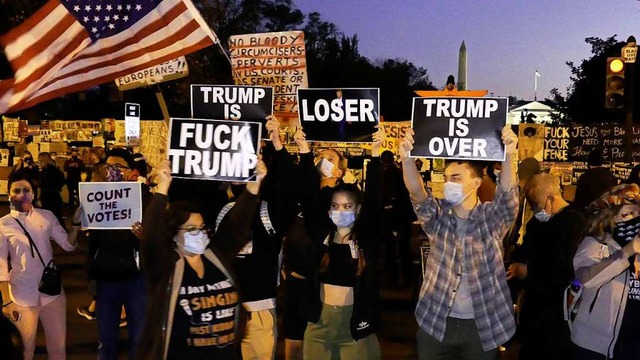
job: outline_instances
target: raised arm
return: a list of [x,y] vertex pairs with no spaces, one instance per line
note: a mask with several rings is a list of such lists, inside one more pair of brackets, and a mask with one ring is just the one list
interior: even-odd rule
[[627,269],[630,265],[629,258],[640,253],[640,237],[637,237],[626,245],[624,248],[607,256],[608,252],[607,246],[597,241],[594,237],[586,237],[580,245],[573,261],[576,277],[585,288],[597,288],[608,282]]

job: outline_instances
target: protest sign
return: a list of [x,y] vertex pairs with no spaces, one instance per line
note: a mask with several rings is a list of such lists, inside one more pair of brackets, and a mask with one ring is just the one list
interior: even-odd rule
[[257,156],[259,152],[262,124],[254,122],[218,120],[171,118],[169,128],[168,156],[171,163],[172,174],[177,178],[230,181],[251,181],[255,180],[253,172],[257,164]]
[[274,89],[274,113],[284,125],[290,125],[297,120],[298,106],[296,96],[297,89],[308,87],[304,33],[298,31],[235,35],[229,38],[229,48],[235,85],[272,86]]
[[79,191],[80,201],[83,211],[81,221],[83,228],[90,229],[131,229],[132,224],[142,221],[141,184],[137,182],[81,182],[79,185]]
[[298,89],[298,99],[300,107],[300,123],[304,130],[308,141],[333,141],[351,143],[371,142],[373,133],[377,130],[376,127],[379,122],[379,89]]
[[185,56],[180,56],[157,65],[143,69],[138,71],[116,79],[115,83],[120,91],[130,90],[136,88],[151,85],[157,83],[178,79],[188,76],[188,65]]
[[[254,121],[266,124],[265,118],[273,112],[273,87],[219,85],[201,85],[191,84],[191,117],[195,118],[225,120],[233,120]],[[264,125],[262,132],[264,136],[268,136]]]
[[538,124],[521,123],[519,126],[518,138],[519,138],[518,144],[519,158],[521,160],[528,158],[534,158],[540,161],[543,160],[544,148],[544,138],[545,134],[544,125]]
[[504,145],[502,141],[502,130],[507,122],[508,98],[473,98],[451,97],[437,97],[435,98],[414,98],[413,107],[412,126],[415,132],[414,141],[414,148],[411,152],[412,157],[440,158],[466,160],[504,161],[505,157]]

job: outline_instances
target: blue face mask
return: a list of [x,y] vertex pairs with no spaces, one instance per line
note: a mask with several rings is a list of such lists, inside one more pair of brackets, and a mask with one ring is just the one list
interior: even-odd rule
[[184,232],[184,243],[183,248],[185,252],[196,255],[200,255],[204,253],[210,241],[208,234],[201,230],[198,234],[194,235],[188,232]]
[[120,168],[118,167],[107,167],[107,172],[106,177],[107,181],[112,182],[117,182],[124,181],[124,174]]
[[332,210],[330,215],[333,222],[337,227],[342,228],[351,226],[355,222],[356,216],[355,211],[346,210],[344,211]]

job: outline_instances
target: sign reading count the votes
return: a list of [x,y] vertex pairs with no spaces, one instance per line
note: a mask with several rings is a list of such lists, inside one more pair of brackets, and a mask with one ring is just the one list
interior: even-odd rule
[[505,157],[504,145],[502,141],[502,130],[507,122],[508,98],[474,98],[452,97],[436,97],[434,98],[414,98],[412,124],[415,133],[414,140],[414,148],[411,152],[411,157],[423,157],[467,160],[504,161]]
[[[272,87],[243,86],[223,85],[201,85],[191,84],[191,118],[227,120],[233,120],[254,121],[266,124],[266,117],[272,113],[274,96]],[[265,127],[263,126],[263,135],[268,136]]]
[[254,122],[198,119],[170,118],[168,152],[172,174],[177,178],[230,181],[255,181],[253,171],[257,164],[262,124]]
[[132,224],[142,221],[141,184],[137,182],[81,182],[79,185],[79,191],[80,201],[83,211],[81,222],[83,228],[90,229],[131,229]]
[[373,133],[377,131],[376,127],[379,122],[379,89],[375,88],[365,89],[346,88],[344,89],[298,89],[298,98],[300,123],[309,141],[319,141],[356,143],[371,142]]

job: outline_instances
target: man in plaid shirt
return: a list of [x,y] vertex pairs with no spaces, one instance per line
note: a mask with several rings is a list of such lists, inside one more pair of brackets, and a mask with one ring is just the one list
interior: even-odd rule
[[503,238],[515,219],[518,209],[518,188],[514,157],[518,136],[506,125],[502,132],[502,139],[505,146],[506,156],[493,202],[481,203],[477,197],[477,190],[482,182],[482,171],[478,163],[471,161],[448,161],[445,172],[444,200],[438,199],[425,189],[415,165],[408,155],[413,146],[413,131],[409,129],[400,148],[405,183],[410,193],[416,214],[431,243],[431,252],[428,258],[420,295],[415,313],[419,328],[417,335],[419,359],[447,358],[464,359],[495,359],[498,347],[513,336],[515,329],[510,292],[507,284],[503,259]]

